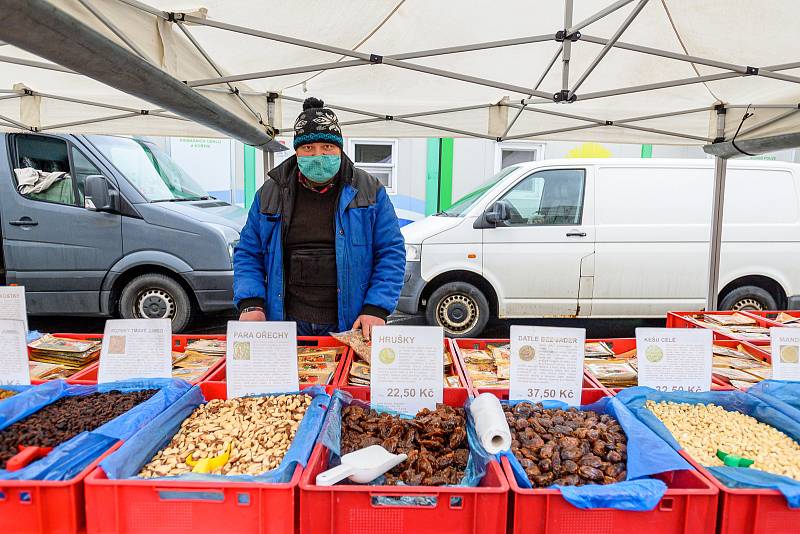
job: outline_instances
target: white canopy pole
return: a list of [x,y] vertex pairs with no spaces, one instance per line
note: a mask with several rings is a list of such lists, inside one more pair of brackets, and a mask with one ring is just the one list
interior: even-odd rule
[[[718,306],[719,278],[721,248],[721,242],[723,223],[724,196],[726,179],[727,159],[719,156],[715,156],[714,177],[714,184],[711,225],[709,246],[709,267],[706,310],[710,311],[717,310]],[[726,109],[723,104],[717,108],[717,134],[718,138],[724,137]]]

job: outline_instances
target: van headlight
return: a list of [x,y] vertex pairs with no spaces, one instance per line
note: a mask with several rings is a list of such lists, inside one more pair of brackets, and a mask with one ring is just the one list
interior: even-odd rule
[[237,240],[233,241],[228,244],[228,249],[231,260],[233,260],[233,258],[236,246],[238,246],[239,242],[238,238]]
[[421,255],[421,245],[411,244],[405,244],[406,254],[406,261],[420,261]]

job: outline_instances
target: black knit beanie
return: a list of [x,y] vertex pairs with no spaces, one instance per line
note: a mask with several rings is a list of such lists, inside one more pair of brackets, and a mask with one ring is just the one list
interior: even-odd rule
[[343,138],[336,114],[330,108],[325,108],[322,100],[310,96],[303,103],[303,110],[298,116],[294,125],[294,148],[305,144],[317,142],[328,142],[336,145],[343,149]]

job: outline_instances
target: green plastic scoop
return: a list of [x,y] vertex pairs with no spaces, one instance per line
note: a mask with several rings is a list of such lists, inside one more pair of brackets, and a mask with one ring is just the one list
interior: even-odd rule
[[721,450],[717,450],[716,456],[723,461],[724,465],[732,467],[739,467],[748,468],[755,462],[753,460],[736,455],[726,453]]

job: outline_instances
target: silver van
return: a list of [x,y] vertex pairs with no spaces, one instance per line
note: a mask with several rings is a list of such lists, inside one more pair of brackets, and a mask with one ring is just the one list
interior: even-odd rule
[[232,254],[247,216],[245,210],[213,198],[154,144],[139,139],[109,136],[55,135],[0,133],[0,283],[25,286],[28,312],[32,315],[76,315],[131,318],[171,318],[175,333],[184,330],[194,315],[232,311]]

